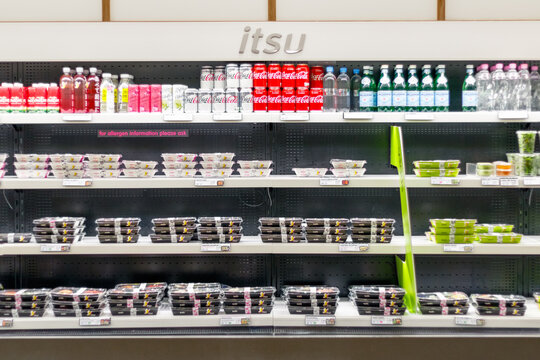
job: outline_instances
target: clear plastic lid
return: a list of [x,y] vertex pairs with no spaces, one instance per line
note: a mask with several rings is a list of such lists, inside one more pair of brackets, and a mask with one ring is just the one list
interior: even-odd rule
[[136,217],[130,217],[128,218],[100,218],[95,221],[98,226],[107,227],[137,227],[141,221],[141,219]]
[[443,307],[454,306],[467,306],[469,302],[469,299],[466,293],[455,291],[457,292],[436,292],[418,293],[417,297],[420,305],[429,306],[438,306]]
[[244,220],[240,217],[200,217],[199,220],[199,224],[202,226],[239,226],[243,221]]
[[169,289],[168,293],[170,298],[174,300],[191,300],[214,299],[220,299],[222,291],[221,288],[221,284],[217,283],[174,283],[169,285]]
[[196,223],[197,219],[196,217],[170,217],[166,218],[158,218],[152,219],[152,224],[157,227],[172,226],[192,226]]
[[230,299],[251,299],[272,298],[277,290],[273,287],[269,286],[263,286],[261,287],[232,287],[224,288],[223,291],[225,298]]
[[404,289],[397,286],[389,285],[354,285],[349,287],[350,296],[361,298],[378,299],[402,299],[405,295],[406,291]]
[[58,301],[69,301],[80,302],[97,301],[101,299],[105,296],[107,290],[105,289],[94,288],[76,287],[57,287],[51,291],[51,296],[53,300]]
[[52,289],[46,288],[41,288],[39,289],[12,289],[0,290],[0,301],[7,301],[11,302],[16,301],[43,301],[47,299]]
[[521,307],[525,305],[526,299],[524,296],[518,295],[512,295],[490,294],[472,294],[471,298],[474,302],[480,306],[487,306],[510,307]]
[[34,220],[33,221],[33,225],[37,227],[62,228],[76,228],[80,227],[84,225],[86,219],[82,217],[46,217]]
[[393,227],[395,223],[395,219],[387,218],[351,218],[350,221],[352,226],[355,227],[380,227],[382,228]]
[[283,295],[288,298],[311,299],[319,299],[334,298],[339,297],[340,288],[329,286],[315,286],[304,285],[300,286],[288,286],[283,289]]
[[299,217],[261,217],[263,218],[259,218],[259,222],[264,226],[287,227],[301,227],[303,222],[303,219]]
[[344,227],[348,226],[349,222],[349,218],[306,218],[306,225],[312,227]]

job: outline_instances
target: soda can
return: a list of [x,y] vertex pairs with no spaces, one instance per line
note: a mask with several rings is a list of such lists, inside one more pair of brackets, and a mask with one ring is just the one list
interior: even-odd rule
[[294,112],[295,110],[295,102],[296,104],[295,95],[295,89],[292,87],[287,87],[282,89],[282,107],[281,111],[284,112]]
[[324,70],[322,66],[313,66],[312,68],[311,66],[310,79],[310,87],[313,88],[323,88],[323,82]]
[[253,75],[252,68],[251,64],[241,64],[239,68],[240,74],[240,88],[252,88],[253,86]]
[[[268,88],[271,88],[275,87],[280,88],[281,86],[281,81],[282,77],[281,70],[281,65],[276,63],[275,63],[268,65]],[[270,97],[270,92],[269,95]]]
[[225,67],[221,66],[217,67],[215,67],[214,72],[214,89],[221,89],[225,90],[226,82],[226,76]]
[[174,114],[183,113],[185,112],[184,107],[185,109],[185,97],[184,97],[187,86],[179,84],[174,84],[173,87],[173,112]]
[[204,66],[201,68],[200,83],[200,88],[203,89],[213,89],[214,85],[214,72],[212,67],[210,66]]
[[310,84],[310,69],[308,65],[306,64],[297,64],[296,67],[296,87],[299,88],[309,88]]
[[57,85],[56,83],[51,83],[47,89],[47,105],[46,105],[48,114],[49,113],[56,113],[60,112],[60,89]]
[[239,88],[240,86],[240,73],[239,66],[236,64],[228,64],[225,69],[226,71],[226,87],[227,89],[232,88]]
[[281,86],[284,88],[294,88],[296,84],[296,69],[294,65],[295,64],[285,64],[282,66],[281,77]]
[[262,63],[258,63],[253,66],[253,87],[258,88],[256,87],[265,88],[267,87],[267,82],[268,74],[266,64]]
[[256,112],[267,112],[268,98],[267,100],[268,93],[266,88],[264,87],[256,87],[253,91],[253,110]]
[[144,85],[139,85],[139,112],[150,112],[151,96],[151,92],[150,85],[142,84]]
[[153,112],[162,112],[162,86],[158,84],[154,84],[150,86],[151,99],[150,104],[150,111]]
[[216,88],[212,90],[212,112],[215,113],[224,113],[225,111],[225,91],[220,88]]
[[310,111],[310,92],[308,88],[306,87],[298,87],[296,90],[296,112],[306,112]]
[[240,91],[240,111],[243,113],[248,113],[253,112],[253,96],[252,92],[251,87],[247,87],[249,88],[242,88]]
[[316,111],[322,111],[323,101],[323,89],[321,88],[311,88],[310,91],[310,96],[309,109],[311,112]]
[[162,112],[163,114],[167,114],[169,115],[173,113],[173,87],[172,85],[164,84],[166,85],[162,85],[161,93],[162,97],[161,98],[161,104]]
[[10,99],[11,87],[6,84],[4,82],[0,88],[0,113],[5,113],[9,112],[10,108]]
[[184,106],[185,113],[197,113],[198,109],[199,93],[197,89],[189,88],[185,90],[184,97],[185,101]]
[[239,111],[239,93],[237,89],[235,88],[227,88],[225,94],[225,111],[228,113],[238,113]]
[[282,100],[281,89],[278,87],[273,87],[268,89],[268,111],[271,112],[281,112]]
[[208,89],[199,89],[199,93],[198,112],[201,113],[210,113],[212,110],[212,90]]

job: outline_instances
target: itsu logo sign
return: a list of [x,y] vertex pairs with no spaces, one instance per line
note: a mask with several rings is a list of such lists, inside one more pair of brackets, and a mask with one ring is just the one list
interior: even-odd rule
[[[240,46],[239,53],[244,54],[249,38],[251,38],[251,53],[256,54],[260,54],[259,45],[260,40],[265,37],[260,28],[256,29],[250,37],[251,29],[251,26],[245,26]],[[262,51],[267,54],[274,54],[281,50],[281,39],[283,35],[279,33],[273,33],[266,36],[265,41],[266,46]],[[298,42],[298,46],[294,49],[292,48],[293,34],[288,34],[286,37],[284,52],[288,54],[295,54],[300,52],[303,50],[306,38],[306,34],[301,34]]]

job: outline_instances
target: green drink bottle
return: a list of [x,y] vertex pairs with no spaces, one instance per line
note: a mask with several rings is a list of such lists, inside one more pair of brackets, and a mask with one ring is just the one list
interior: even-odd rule
[[377,89],[377,103],[378,111],[387,112],[392,111],[392,83],[389,74],[389,65],[381,65],[381,72],[379,82]]
[[376,103],[377,105],[377,99],[376,95],[377,87],[373,78],[373,74],[370,66],[364,66],[363,69],[363,75],[362,75],[359,93],[359,110],[369,112],[377,110]]
[[420,110],[424,112],[429,112],[434,111],[435,103],[435,97],[434,82],[433,78],[431,74],[431,65],[424,65],[422,68],[422,79],[420,87]]
[[406,99],[407,107],[407,111],[411,112],[415,112],[419,110],[420,103],[419,80],[417,73],[417,69],[416,65],[409,65],[408,69],[407,92],[407,101]]
[[406,89],[406,84],[403,72],[403,65],[399,64],[395,66],[395,71],[393,83],[392,98],[392,103],[393,111],[402,112],[406,110],[406,96],[407,98]]
[[477,111],[478,97],[476,82],[476,79],[474,75],[474,65],[466,65],[466,76],[463,84],[462,91],[462,111],[467,112],[473,112]]
[[438,65],[436,69],[435,92],[435,108],[437,112],[448,112],[449,110],[450,94],[449,90],[448,79],[445,74],[445,65]]

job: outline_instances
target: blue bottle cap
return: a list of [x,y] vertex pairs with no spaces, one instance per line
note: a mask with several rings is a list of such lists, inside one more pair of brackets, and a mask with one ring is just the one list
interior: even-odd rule
[[353,74],[359,74],[360,73],[360,69],[353,69]]
[[346,73],[347,72],[347,68],[346,67],[342,67],[341,69],[340,67],[340,73]]
[[326,69],[327,72],[332,72],[333,74],[334,70],[333,66],[327,66]]

